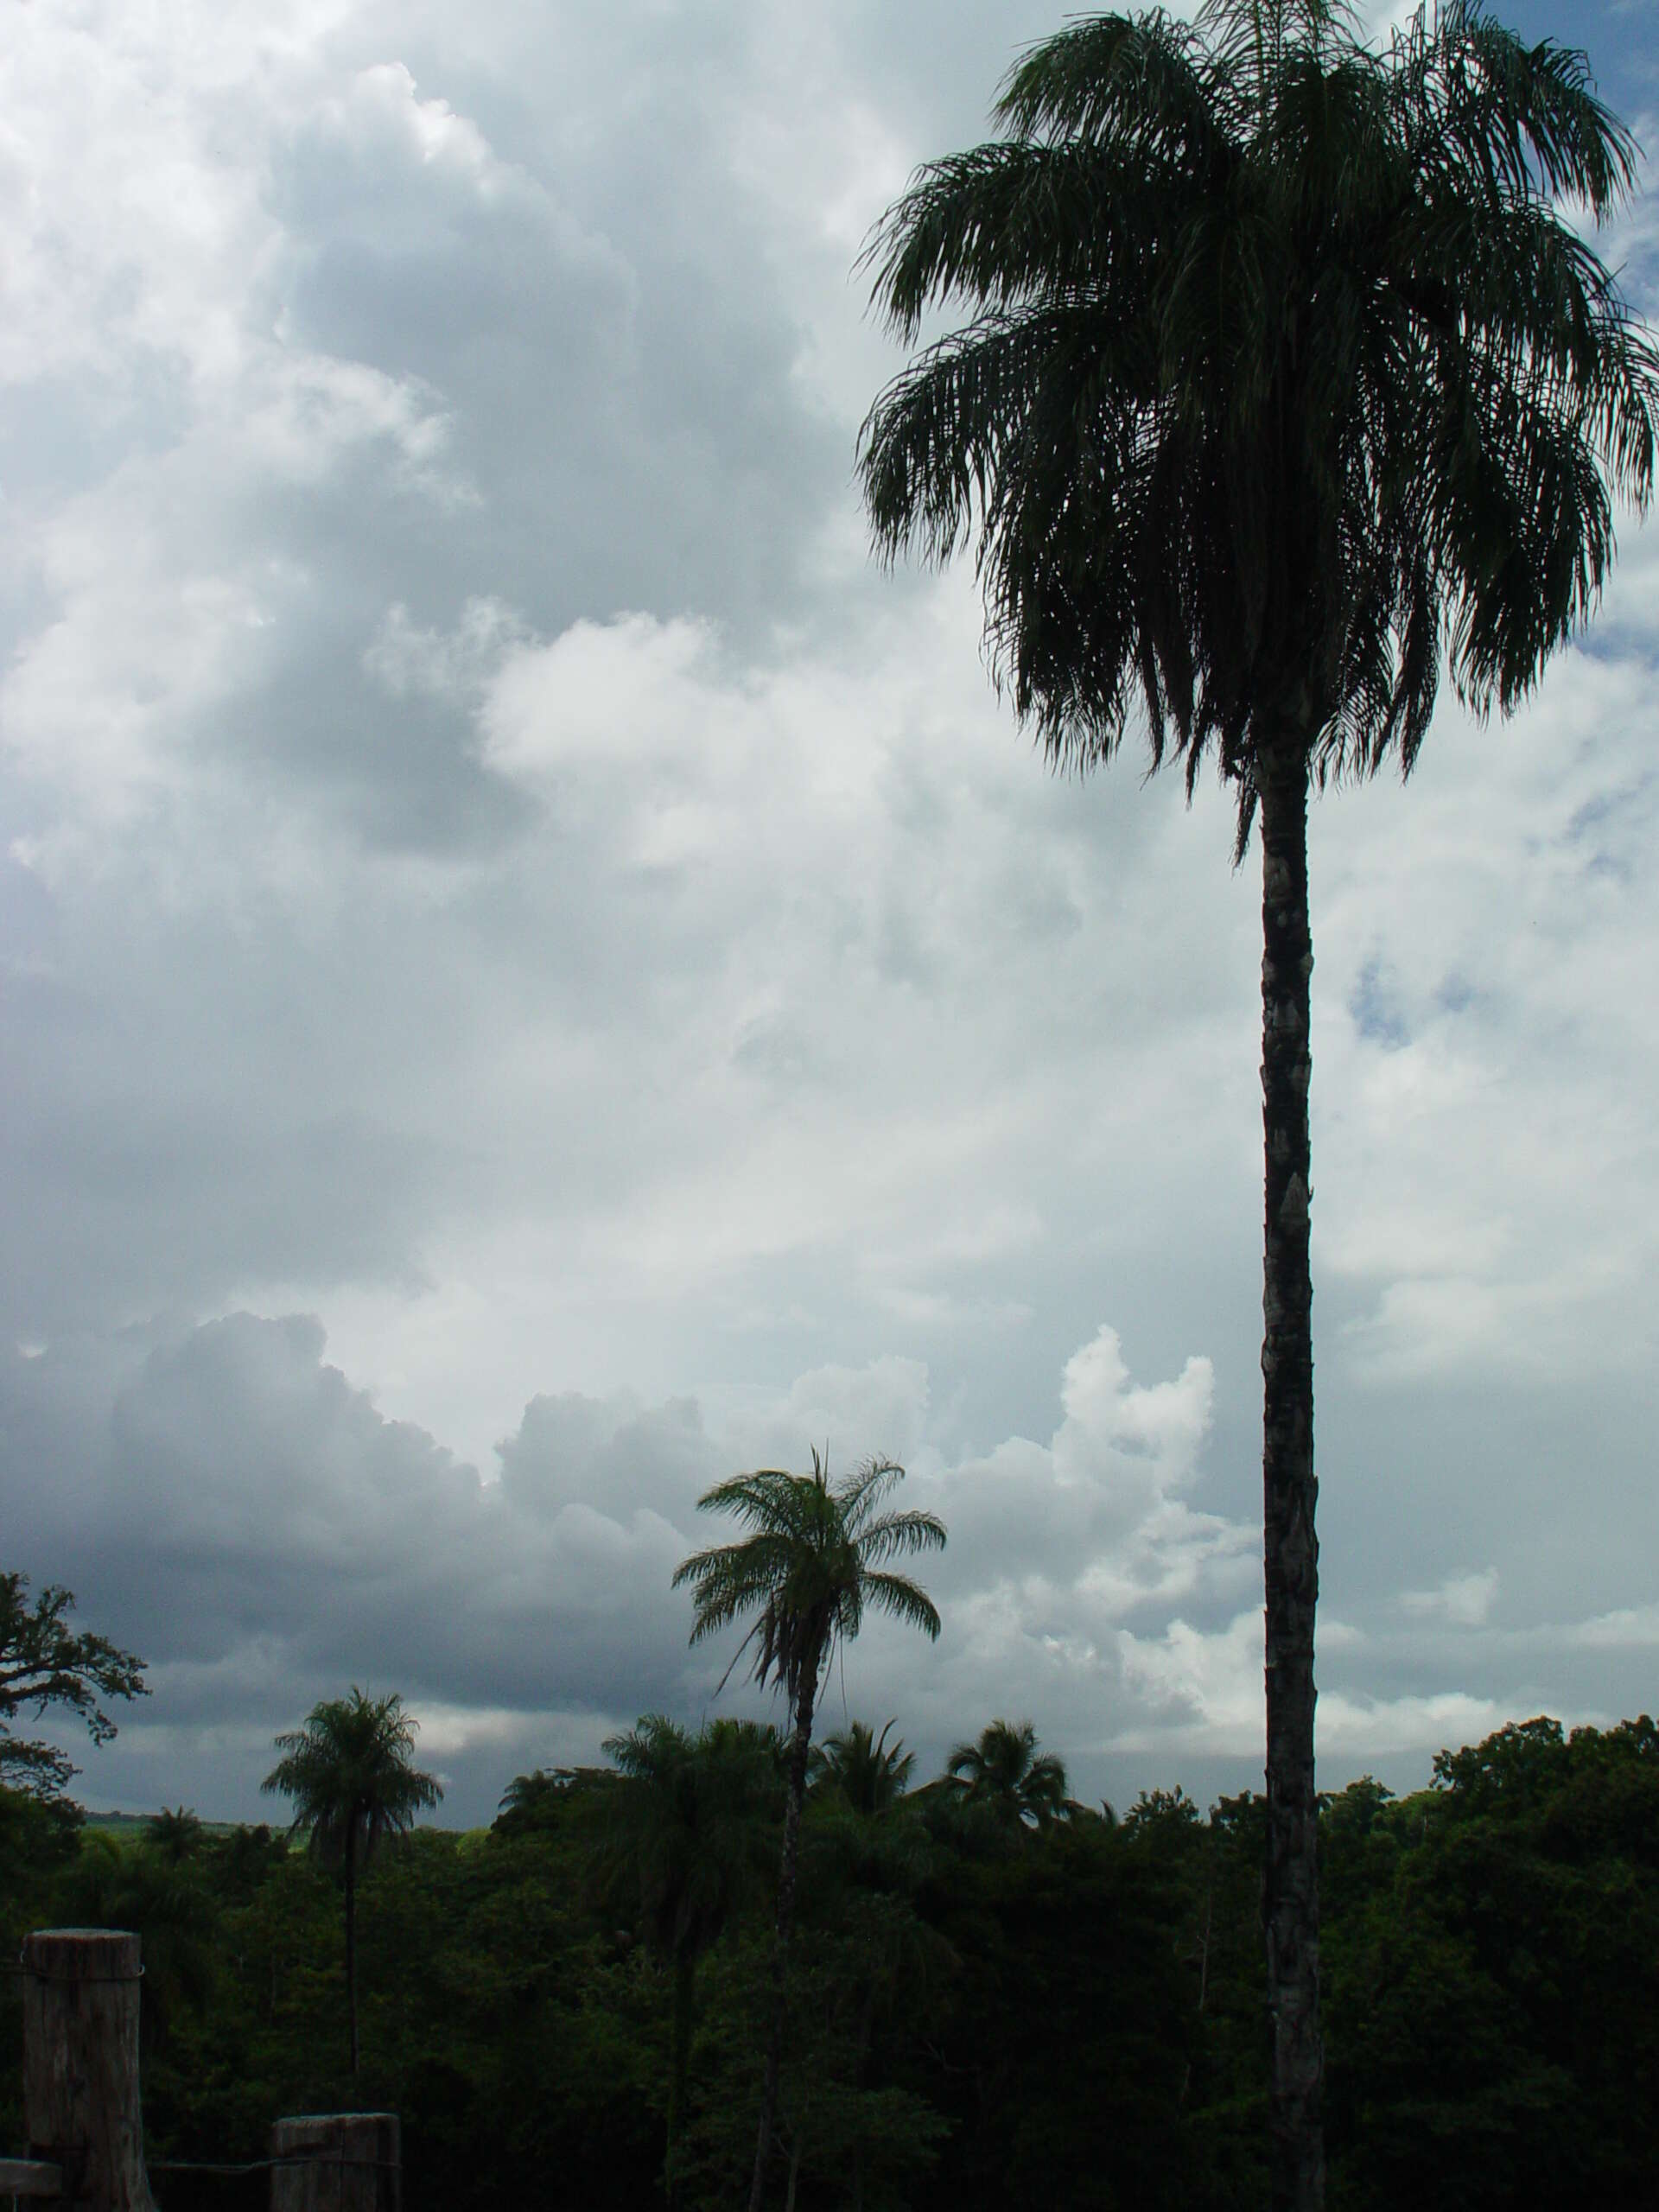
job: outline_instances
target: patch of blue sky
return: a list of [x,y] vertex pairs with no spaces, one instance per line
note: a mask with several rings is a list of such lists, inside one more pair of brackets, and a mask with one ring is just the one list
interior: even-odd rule
[[1379,959],[1374,955],[1363,967],[1348,1001],[1350,1014],[1360,1035],[1367,1040],[1396,1049],[1409,1042],[1409,1033],[1396,997],[1385,977]]

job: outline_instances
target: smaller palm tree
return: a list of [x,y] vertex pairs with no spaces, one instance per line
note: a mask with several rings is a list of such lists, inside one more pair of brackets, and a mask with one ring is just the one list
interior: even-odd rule
[[997,1718],[984,1729],[976,1743],[957,1745],[947,1762],[947,1774],[969,1803],[978,1804],[1010,1826],[1042,1829],[1070,1812],[1065,1763],[1055,1755],[1039,1752],[1033,1724],[1028,1719],[1018,1724]]
[[359,2070],[359,2048],[356,1966],[356,1897],[358,1879],[384,1838],[408,1831],[417,1811],[437,1804],[444,1793],[435,1778],[411,1764],[416,1725],[396,1693],[376,1700],[354,1685],[347,1697],[317,1703],[300,1729],[276,1736],[274,1745],[283,1756],[261,1785],[263,1791],[286,1795],[296,1807],[290,1833],[308,1833],[309,1847],[324,1864],[340,1868],[343,1880],[351,2073]]
[[764,1878],[764,1864],[774,1849],[782,1778],[777,1732],[750,1721],[717,1720],[695,1736],[663,1714],[648,1714],[627,1732],[607,1739],[602,1748],[617,1770],[617,1784],[595,1802],[606,1830],[597,1857],[601,1877],[613,1891],[623,1884],[634,1891],[646,1942],[670,1970],[672,2012],[664,2178],[670,2206],[680,2201],[679,2157],[686,2106],[698,1963]]
[[609,1769],[585,1767],[537,1768],[514,1777],[501,1796],[493,1832],[506,1837],[549,1827],[586,1806],[591,1791],[607,1786],[614,1778]]
[[772,2012],[749,2209],[760,2212],[778,2096],[786,2006],[788,1947],[792,1922],[802,1813],[817,1688],[836,1643],[857,1636],[868,1605],[936,1638],[941,1627],[938,1611],[918,1584],[883,1563],[945,1544],[945,1527],[931,1513],[881,1510],[905,1471],[889,1459],[872,1459],[832,1485],[826,1461],[814,1449],[810,1476],[764,1469],[715,1485],[698,1502],[700,1510],[731,1512],[749,1532],[739,1541],[704,1550],[681,1562],[672,1582],[691,1584],[696,1611],[693,1643],[751,1613],[755,1618],[727,1672],[753,1647],[754,1680],[785,1691],[793,1719],[772,1967]]
[[903,1799],[915,1758],[897,1739],[889,1748],[887,1738],[897,1720],[890,1718],[877,1737],[867,1723],[853,1719],[844,1732],[830,1736],[811,1758],[812,1789],[836,1794],[854,1813],[874,1818],[890,1811]]
[[144,1822],[143,1840],[171,1865],[177,1865],[198,1854],[205,1840],[205,1829],[197,1814],[181,1805],[175,1808],[164,1808]]

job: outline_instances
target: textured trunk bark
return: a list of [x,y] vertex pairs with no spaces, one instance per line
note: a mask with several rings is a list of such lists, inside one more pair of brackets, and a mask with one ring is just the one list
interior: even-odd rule
[[60,2207],[99,2212],[156,2212],[145,2171],[140,2075],[140,1938],[129,1931],[73,1929],[36,1931],[25,1936],[22,1947],[23,2111],[29,2158],[60,2168]]
[[1289,741],[1263,746],[1258,770],[1263,861],[1262,1080],[1265,1167],[1263,1475],[1268,1841],[1263,1897],[1268,2005],[1274,2030],[1272,2201],[1275,2212],[1321,2212],[1325,2191],[1314,1754],[1314,1636],[1318,1583],[1311,1309],[1309,1084],[1312,951],[1306,856],[1308,779],[1305,750],[1296,732]]
[[787,2001],[787,1955],[792,1921],[799,1834],[819,1665],[816,1658],[802,1681],[790,1762],[772,1970],[772,2010],[757,2144],[748,2212],[761,2212],[774,2118],[777,2107]]

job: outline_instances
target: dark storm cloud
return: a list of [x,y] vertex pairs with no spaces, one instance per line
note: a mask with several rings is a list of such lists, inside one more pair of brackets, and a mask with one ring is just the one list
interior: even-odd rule
[[[5,1385],[10,1538],[46,1579],[62,1573],[111,1634],[137,1642],[162,1676],[181,1667],[192,1693],[168,1722],[217,1718],[215,1673],[250,1649],[269,1654],[257,1705],[273,1718],[305,1699],[308,1685],[372,1672],[411,1696],[479,1706],[631,1711],[676,1688],[685,1669],[685,1606],[665,1602],[668,1576],[684,1548],[664,1509],[684,1513],[709,1466],[709,1446],[673,1408],[647,1419],[563,1417],[563,1440],[580,1431],[588,1446],[573,1484],[556,1421],[532,1407],[494,1487],[411,1425],[389,1421],[324,1358],[321,1326],[304,1317],[268,1322],[241,1313],[152,1345],[69,1346],[8,1362]],[[236,1710],[248,1711],[249,1683],[236,1682]]]

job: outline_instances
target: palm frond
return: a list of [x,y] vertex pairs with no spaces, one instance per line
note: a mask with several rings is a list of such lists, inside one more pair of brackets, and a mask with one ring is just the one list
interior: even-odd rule
[[863,1462],[836,1486],[836,1503],[847,1535],[855,1540],[875,1508],[905,1477],[905,1470],[897,1462],[874,1457]]
[[1038,133],[1062,143],[1077,140],[1132,155],[1146,164],[1203,167],[1229,156],[1230,137],[1216,114],[1227,86],[1211,51],[1192,28],[1161,14],[1133,17],[1115,14],[1079,22],[1028,50],[1008,73],[992,114],[999,128],[1027,140]]
[[938,1611],[919,1586],[909,1578],[885,1570],[870,1571],[863,1577],[863,1594],[867,1600],[904,1624],[918,1629],[931,1640],[937,1640],[942,1625]]
[[1171,202],[1196,196],[1193,181],[1182,171],[1163,175],[1134,156],[1084,145],[1048,146],[1022,141],[987,146],[927,166],[874,230],[859,264],[874,267],[873,296],[888,327],[905,342],[912,342],[929,306],[958,299],[977,310],[1007,312],[1021,305],[1146,289],[1148,255],[1159,251],[1167,233]]
[[1516,33],[1486,16],[1476,0],[1441,0],[1433,16],[1421,16],[1397,49],[1403,65],[1398,73],[1410,125],[1420,147],[1453,149],[1467,177],[1493,197],[1577,197],[1599,221],[1628,195],[1634,185],[1638,152],[1632,134],[1596,97],[1586,54],[1548,40],[1529,46]]
[[859,1539],[859,1553],[863,1562],[873,1565],[891,1557],[912,1554],[931,1548],[944,1548],[948,1537],[944,1522],[931,1511],[912,1510],[886,1514],[867,1525]]

